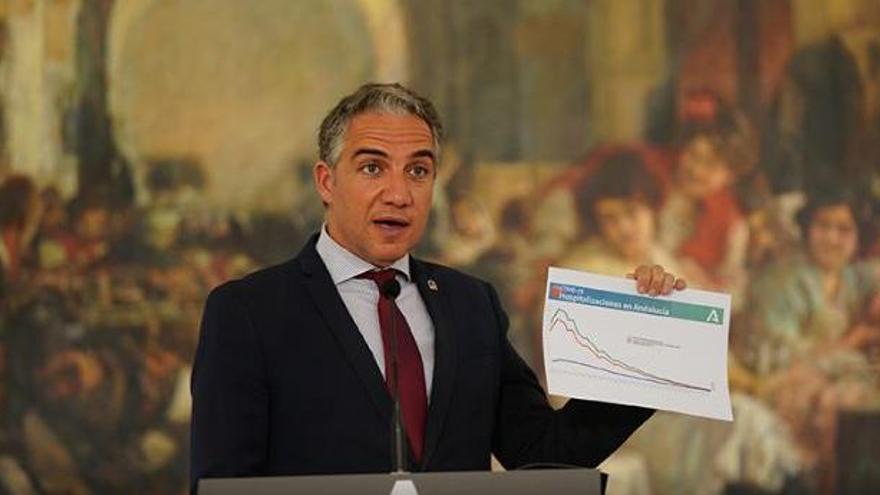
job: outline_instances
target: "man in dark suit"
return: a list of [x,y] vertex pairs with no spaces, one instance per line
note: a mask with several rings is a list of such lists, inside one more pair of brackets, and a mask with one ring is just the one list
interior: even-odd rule
[[[506,339],[507,319],[492,285],[449,268],[414,259],[408,254],[425,232],[440,147],[441,124],[431,103],[402,86],[369,84],[343,99],[323,121],[319,136],[320,158],[314,169],[315,183],[326,209],[325,224],[294,259],[216,288],[206,303],[192,380],[193,402],[191,472],[193,487],[199,478],[295,474],[389,472],[392,468],[391,413],[389,348],[397,346],[402,419],[409,448],[408,467],[410,471],[488,470],[493,452],[507,469],[544,461],[595,467],[653,413],[647,409],[574,400],[554,412],[534,374]],[[639,267],[633,274],[640,291],[658,295],[685,285],[657,267]],[[382,296],[390,282],[400,295]]]

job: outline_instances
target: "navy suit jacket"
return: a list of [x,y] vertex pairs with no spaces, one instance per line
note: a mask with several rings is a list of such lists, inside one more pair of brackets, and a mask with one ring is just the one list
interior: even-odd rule
[[[391,468],[391,401],[378,366],[349,313],[315,248],[315,235],[296,258],[213,289],[206,303],[192,377],[191,486],[202,477],[389,472]],[[653,413],[647,409],[574,400],[558,411],[552,410],[535,375],[510,344],[506,335],[508,321],[492,285],[449,268],[412,259],[411,272],[435,326],[435,365],[422,463],[410,462],[410,471],[489,470],[492,452],[507,469],[538,462],[558,462],[594,467],[609,455]]]

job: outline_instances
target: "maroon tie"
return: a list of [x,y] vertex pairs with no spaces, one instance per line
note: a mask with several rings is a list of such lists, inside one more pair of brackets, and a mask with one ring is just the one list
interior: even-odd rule
[[409,441],[410,447],[416,461],[420,462],[423,449],[427,407],[426,390],[423,363],[416,343],[406,320],[393,299],[381,295],[383,285],[395,277],[395,269],[383,269],[367,272],[357,277],[374,280],[380,290],[380,296],[377,305],[382,336],[385,366],[386,386],[391,393],[393,385],[391,352],[392,335],[391,326],[393,320],[397,334],[399,393],[403,422]]

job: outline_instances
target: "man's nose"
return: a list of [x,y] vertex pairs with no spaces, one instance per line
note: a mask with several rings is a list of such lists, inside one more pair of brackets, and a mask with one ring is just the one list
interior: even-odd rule
[[408,180],[403,172],[396,172],[389,174],[383,194],[383,199],[385,203],[400,207],[408,206],[412,201],[412,197]]

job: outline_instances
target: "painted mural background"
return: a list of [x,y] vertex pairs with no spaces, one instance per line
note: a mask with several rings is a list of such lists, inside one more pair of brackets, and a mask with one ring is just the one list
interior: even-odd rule
[[429,234],[419,254],[493,280],[511,316],[511,340],[539,371],[541,298],[548,264],[621,275],[638,263],[659,263],[689,278],[692,286],[734,293],[730,364],[736,421],[733,425],[659,413],[602,467],[613,473],[611,494],[869,493],[880,484],[880,216],[880,3],[870,0],[259,0],[1,0],[0,19],[0,494],[172,494],[186,491],[189,407],[188,379],[202,302],[213,285],[294,255],[321,220],[321,205],[310,184],[318,121],[338,98],[367,80],[402,81],[435,100],[449,130]]

